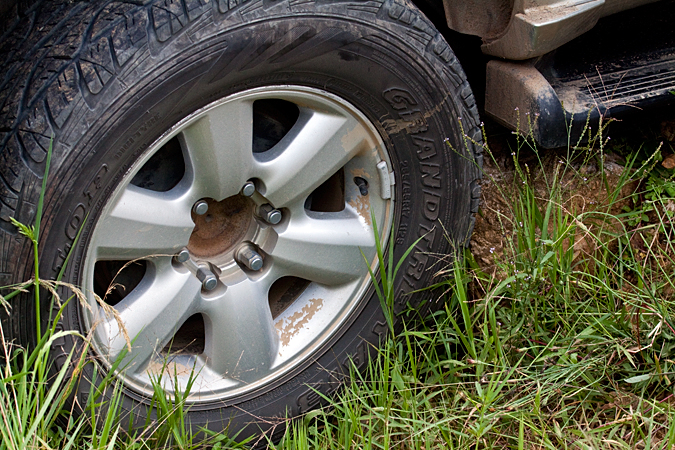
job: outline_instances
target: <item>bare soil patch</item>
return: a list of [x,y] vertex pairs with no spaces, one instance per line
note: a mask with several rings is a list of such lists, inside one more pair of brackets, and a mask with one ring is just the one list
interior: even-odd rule
[[[607,213],[607,217],[614,216],[632,208],[640,201],[641,181],[631,179],[616,193],[617,188],[621,183],[626,163],[625,153],[627,148],[639,148],[647,141],[657,142],[662,147],[663,167],[670,168],[671,160],[675,164],[675,156],[672,144],[675,140],[675,120],[666,120],[650,125],[640,124],[634,127],[629,123],[623,122],[618,124],[617,139],[604,140],[603,150],[596,148],[571,152],[566,149],[554,150],[537,150],[497,126],[487,130],[487,144],[483,170],[481,204],[470,246],[472,254],[481,271],[503,279],[505,273],[498,268],[508,263],[509,252],[504,249],[513,243],[516,221],[514,207],[525,183],[532,187],[540,210],[545,211],[547,202],[551,200],[551,193],[555,183],[560,192],[559,201],[564,211],[583,222],[591,232],[593,228],[621,225],[601,220],[600,213]],[[580,234],[574,240],[575,259],[596,250],[597,242]]]

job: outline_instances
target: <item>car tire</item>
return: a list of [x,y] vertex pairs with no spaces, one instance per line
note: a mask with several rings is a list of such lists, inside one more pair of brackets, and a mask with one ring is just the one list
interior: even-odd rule
[[[473,95],[459,64],[445,40],[413,5],[402,1],[338,1],[332,2],[163,0],[140,5],[124,2],[34,2],[5,20],[1,49],[4,79],[0,83],[0,221],[3,284],[17,283],[32,277],[31,247],[10,222],[10,216],[29,224],[34,218],[51,138],[53,147],[39,246],[41,277],[55,279],[63,268],[64,280],[82,287],[87,304],[69,303],[57,327],[91,336],[91,362],[84,367],[74,404],[86,406],[91,384],[123,359],[114,376],[122,382],[121,413],[139,427],[152,417],[152,380],[160,379],[169,393],[193,381],[187,418],[193,428],[237,431],[241,437],[264,433],[279,437],[286,419],[316,408],[340,385],[352,365],[361,370],[389,329],[367,268],[378,266],[375,226],[380,245],[397,260],[414,244],[394,282],[396,314],[411,306],[423,313],[439,306],[432,293],[410,293],[428,286],[443,262],[436,255],[452,254],[467,245],[479,199],[481,131]],[[2,318],[5,332],[24,346],[35,342],[35,314],[28,298],[14,299],[11,314]],[[84,349],[83,341],[64,336],[51,349],[56,370],[64,364],[67,353]]]

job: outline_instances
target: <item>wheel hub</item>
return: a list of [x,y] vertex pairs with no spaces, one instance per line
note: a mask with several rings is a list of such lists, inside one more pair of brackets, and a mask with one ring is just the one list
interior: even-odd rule
[[235,195],[218,202],[212,199],[207,199],[208,211],[202,215],[197,215],[193,210],[192,217],[195,225],[187,247],[193,257],[204,259],[217,257],[231,252],[245,237],[255,224],[254,215],[254,204],[250,199],[240,195]]

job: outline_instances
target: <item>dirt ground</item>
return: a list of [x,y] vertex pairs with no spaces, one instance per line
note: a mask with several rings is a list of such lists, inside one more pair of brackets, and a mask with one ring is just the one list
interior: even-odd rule
[[[665,166],[674,161],[673,148],[675,144],[675,120],[655,121],[633,127],[624,122],[617,130],[615,144],[610,139],[602,153],[597,149],[578,153],[570,159],[567,150],[543,150],[535,153],[529,145],[519,145],[512,134],[495,125],[487,130],[487,147],[484,161],[482,187],[482,200],[470,247],[475,260],[483,272],[500,277],[499,265],[509,263],[505,260],[505,247],[512,241],[515,222],[513,209],[520,185],[526,179],[533,191],[541,209],[550,198],[552,179],[559,177],[560,195],[563,211],[583,220],[588,216],[585,212],[604,211],[614,214],[620,213],[626,206],[631,207],[635,198],[630,196],[639,189],[638,181],[628,181],[611,205],[607,194],[615,190],[624,170],[625,159],[615,151],[617,145],[639,147],[646,140],[661,140]],[[579,236],[575,241],[575,257],[594,250],[593,240]],[[516,171],[516,159],[519,163],[521,172]]]

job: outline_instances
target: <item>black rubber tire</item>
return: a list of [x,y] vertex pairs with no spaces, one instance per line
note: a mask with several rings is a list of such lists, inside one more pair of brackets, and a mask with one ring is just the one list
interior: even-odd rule
[[[32,278],[31,247],[8,220],[12,216],[25,223],[33,222],[50,136],[54,135],[52,164],[47,187],[42,233],[40,237],[41,277],[55,278],[83,220],[88,217],[63,279],[78,284],[84,248],[104,201],[134,161],[164,132],[194,110],[243,89],[274,84],[292,84],[322,89],[349,101],[376,125],[392,157],[395,176],[395,260],[420,236],[424,236],[404,264],[395,283],[398,313],[409,303],[424,310],[435,303],[431,294],[404,295],[431,283],[436,259],[430,254],[445,254],[468,243],[479,201],[480,149],[481,133],[472,91],[451,49],[427,19],[412,4],[398,0],[307,2],[264,0],[237,1],[165,0],[139,5],[134,2],[91,2],[47,1],[13,9],[16,14],[5,19],[1,44],[0,119],[0,282],[3,286]],[[281,417],[300,415],[322,404],[321,396],[337,389],[351,361],[363,368],[371,345],[377,343],[387,330],[377,297],[373,293],[332,340],[301,367],[258,391],[230,401],[195,405],[187,414],[192,426],[243,432],[240,437],[268,430],[276,439],[283,430]],[[2,319],[5,332],[25,346],[34,341],[34,311],[29,299],[14,300],[11,315]],[[147,398],[125,389],[121,406],[142,424],[150,412]],[[72,301],[58,327],[84,331],[80,308]],[[52,350],[57,369],[78,342],[61,339]],[[76,394],[80,405],[85,405],[89,387],[82,382]],[[82,379],[91,380],[95,363],[86,366]],[[440,223],[451,235],[447,241]]]

